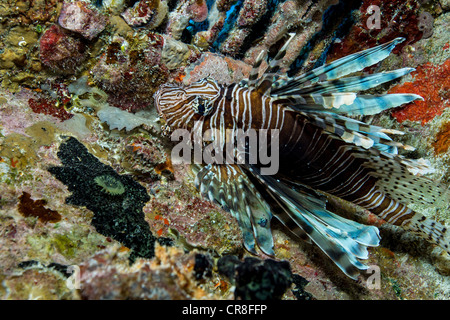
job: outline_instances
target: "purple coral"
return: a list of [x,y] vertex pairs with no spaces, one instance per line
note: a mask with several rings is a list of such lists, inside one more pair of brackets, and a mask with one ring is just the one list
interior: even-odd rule
[[266,13],[268,1],[267,0],[259,1],[249,0],[245,0],[243,5],[239,13],[239,15],[235,29],[228,38],[221,46],[221,52],[228,55],[235,56],[238,54],[240,49],[243,45],[245,41],[252,31],[252,26],[260,20],[262,16]]
[[259,21],[262,16],[266,13],[267,9],[268,1],[266,0],[259,1],[249,0],[245,0],[243,6],[240,11],[237,23],[239,27],[246,27],[250,26]]
[[261,49],[267,51],[286,35],[288,31],[293,32],[297,29],[302,30],[297,32],[292,41],[283,60],[283,66],[289,66],[296,59],[302,49],[314,35],[317,32],[322,28],[322,16],[324,11],[332,4],[337,1],[322,0],[313,5],[309,2],[288,1],[279,3],[278,7],[273,16],[263,39],[257,44],[251,47],[245,54],[244,61],[249,64],[253,64]]
[[72,3],[64,2],[58,21],[60,25],[64,28],[80,34],[87,39],[91,40],[97,36],[105,28],[107,21],[106,17],[98,12],[96,9],[92,9],[88,7],[87,3],[81,1],[77,1]]

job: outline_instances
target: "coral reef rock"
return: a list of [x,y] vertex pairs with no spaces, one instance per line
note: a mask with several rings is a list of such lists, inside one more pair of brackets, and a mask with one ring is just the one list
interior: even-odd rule
[[134,37],[127,39],[120,37],[114,37],[111,42],[90,72],[94,82],[103,90],[109,94],[108,102],[115,106],[128,111],[137,111],[150,106],[153,101],[152,95],[159,85],[165,82],[168,78],[168,70],[162,61],[161,54],[164,41],[160,35],[150,33],[140,38]]
[[40,40],[40,58],[43,64],[47,66],[54,71],[63,74],[68,74],[75,73],[87,56],[87,48],[83,41],[73,36],[57,25],[53,25],[43,34]]
[[80,1],[71,3],[66,1],[63,5],[58,21],[59,25],[64,28],[80,34],[87,39],[91,40],[99,34],[105,28],[107,21],[106,17],[98,12],[96,9],[92,9],[88,7],[86,2]]
[[267,300],[280,299],[287,289],[291,286],[292,280],[292,276],[289,263],[286,261],[276,261],[271,259],[261,260],[251,257],[246,257],[242,263],[235,256],[225,256],[218,261],[218,271],[228,277],[236,285],[235,294],[235,299],[252,300]]
[[[70,137],[60,147],[58,155],[64,166],[49,168],[49,172],[67,185],[72,195],[66,199],[66,204],[84,206],[95,213],[91,223],[98,232],[106,236],[114,238],[133,250],[132,257],[144,257],[149,258],[154,255],[154,244],[156,239],[150,231],[147,223],[144,219],[142,208],[149,199],[146,189],[129,177],[119,175],[110,167],[103,164],[90,154],[86,148],[74,138]],[[76,154],[76,159],[72,156]]]

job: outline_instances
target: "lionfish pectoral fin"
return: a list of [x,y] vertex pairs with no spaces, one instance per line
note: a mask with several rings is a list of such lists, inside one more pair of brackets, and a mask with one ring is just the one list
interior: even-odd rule
[[270,176],[260,174],[258,169],[250,166],[248,171],[252,173],[253,178],[258,180],[262,184],[266,186],[267,192],[279,206],[285,209],[284,212],[273,213],[278,219],[295,233],[294,228],[300,229],[348,276],[353,279],[357,278],[361,270],[369,268],[358,259],[367,259],[368,255],[367,246],[377,246],[380,240],[378,229],[373,226],[366,226],[350,220],[341,217],[327,210],[324,201],[316,198],[310,193],[306,193],[297,191],[289,184],[285,183]]
[[339,114],[354,115],[372,115],[377,114],[385,110],[400,106],[416,100],[424,100],[421,96],[414,94],[395,94],[369,95],[357,94],[357,92],[363,91],[393,80],[407,74],[413,70],[412,68],[404,68],[388,72],[379,73],[371,75],[338,79],[338,80],[319,82],[310,86],[302,87],[287,88],[283,87],[272,91],[272,97],[276,100],[281,101],[285,101],[295,109],[317,111],[326,111]]
[[393,94],[371,95],[360,95],[354,92],[338,92],[336,93],[317,94],[313,93],[305,95],[284,95],[276,96],[274,99],[285,103],[297,111],[310,111],[329,112],[354,116],[359,115],[374,115],[386,110],[393,108],[418,100],[425,100],[417,94]]
[[256,247],[257,245],[265,255],[274,256],[273,245],[273,239],[270,226],[272,215],[269,205],[264,200],[243,171],[236,165],[223,165],[209,164],[204,166],[197,165],[193,168],[196,173],[195,183],[200,192],[211,201],[217,203],[224,209],[228,211],[236,218],[243,235],[244,246],[250,253],[257,254]]
[[415,94],[360,95],[356,92],[364,91],[401,77],[413,71],[415,68],[406,68],[369,75],[341,78],[347,75],[364,69],[377,63],[386,58],[391,52],[395,45],[403,41],[403,38],[398,38],[389,42],[342,58],[317,68],[300,76],[284,80],[275,81],[272,86],[271,95],[275,101],[283,102],[296,110],[307,111],[327,111],[340,114],[353,115],[373,115],[392,108],[423,98]]
[[412,68],[402,68],[395,70],[367,75],[348,77],[327,81],[320,81],[308,86],[295,87],[289,88],[289,87],[281,89],[275,90],[272,96],[291,95],[298,95],[321,94],[355,92],[364,91],[394,80],[410,73],[416,69]]
[[[381,95],[356,95],[355,99],[349,104],[337,102],[336,107],[332,104],[333,105],[330,111],[335,112],[340,114],[353,115],[374,115],[386,110],[394,108],[402,105],[407,104],[416,100],[424,100],[422,97],[416,94],[385,94]],[[319,100],[318,104],[322,105]]]

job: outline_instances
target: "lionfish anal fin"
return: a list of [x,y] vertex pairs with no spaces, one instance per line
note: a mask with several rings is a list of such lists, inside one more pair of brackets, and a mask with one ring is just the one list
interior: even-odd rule
[[339,216],[327,210],[325,200],[308,187],[301,185],[295,186],[267,175],[261,175],[257,167],[249,167],[248,172],[265,187],[267,192],[283,211],[274,211],[274,216],[295,233],[305,234],[347,275],[353,279],[357,278],[361,270],[369,268],[358,259],[368,259],[368,254],[367,246],[378,246],[380,239],[378,229],[374,226],[366,226]]

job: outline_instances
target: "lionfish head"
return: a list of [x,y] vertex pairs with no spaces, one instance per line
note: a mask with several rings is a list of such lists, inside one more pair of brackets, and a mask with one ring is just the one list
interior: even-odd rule
[[155,94],[155,104],[159,114],[164,120],[166,125],[172,130],[179,128],[191,128],[196,120],[209,115],[214,111],[213,102],[219,97],[220,89],[220,85],[213,79],[206,77],[187,86],[169,83],[162,84]]

